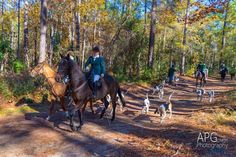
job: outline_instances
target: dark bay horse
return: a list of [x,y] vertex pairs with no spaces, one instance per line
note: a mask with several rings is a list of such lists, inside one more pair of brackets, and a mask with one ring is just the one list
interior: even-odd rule
[[[36,67],[31,70],[30,74],[33,78],[34,77],[41,74],[45,77],[51,89],[51,92],[53,96],[52,99],[51,104],[49,110],[49,115],[47,118],[48,121],[52,115],[54,108],[56,100],[60,102],[61,108],[62,108],[65,113],[66,111],[67,117],[68,115],[67,110],[65,106],[65,98],[68,86],[69,85],[65,85],[67,84],[57,82],[55,78],[57,73],[45,62],[41,62],[43,63],[39,63]],[[90,102],[90,107],[93,114],[94,112],[92,106],[92,102]],[[83,110],[84,112],[84,109]]]
[[204,87],[206,83],[206,77],[202,74],[200,70],[198,70],[195,72],[196,84],[196,88],[198,85],[199,80],[200,82],[200,87]]
[[[71,83],[72,97],[74,102],[72,111],[70,111],[70,126],[73,131],[81,128],[83,124],[82,117],[80,110],[87,101],[91,100],[92,96],[92,91],[89,85],[89,83],[87,79],[80,66],[75,61],[71,59],[69,54],[66,56],[61,55],[61,59],[58,66],[57,81],[61,81],[64,77],[69,76]],[[97,90],[97,95],[96,100],[100,100],[104,103],[105,107],[104,107],[100,116],[100,118],[102,118],[105,112],[108,107],[109,103],[106,98],[107,93],[111,96],[113,112],[112,111],[112,116],[111,120],[112,122],[115,118],[115,114],[117,95],[118,94],[122,102],[123,106],[125,106],[125,101],[122,96],[119,84],[112,76],[106,74],[102,79],[101,77],[102,87]],[[74,114],[77,110],[78,113],[80,124],[79,126],[75,126],[73,119],[74,119]]]

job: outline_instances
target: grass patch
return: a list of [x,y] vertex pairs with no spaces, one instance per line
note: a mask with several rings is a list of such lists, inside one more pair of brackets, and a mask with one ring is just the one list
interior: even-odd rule
[[14,107],[4,108],[0,107],[0,116],[4,116],[17,115],[26,113],[31,112],[37,112],[37,111],[26,105],[18,107]]
[[229,111],[231,112],[224,113],[220,113],[215,115],[215,120],[217,124],[221,125],[236,126],[236,111]]

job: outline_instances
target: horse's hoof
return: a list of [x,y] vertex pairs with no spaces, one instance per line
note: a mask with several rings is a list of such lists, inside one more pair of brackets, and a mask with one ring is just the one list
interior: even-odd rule
[[80,125],[76,127],[76,131],[77,131],[81,130],[82,126],[83,125]]
[[75,126],[70,126],[72,131],[73,132],[77,130],[77,127]]

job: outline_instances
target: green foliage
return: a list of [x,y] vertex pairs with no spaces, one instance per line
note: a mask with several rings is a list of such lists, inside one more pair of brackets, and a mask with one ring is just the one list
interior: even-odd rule
[[195,69],[196,68],[192,67],[191,68],[187,70],[186,75],[189,76],[193,76],[194,72],[195,74]]
[[229,73],[232,74],[236,74],[236,67],[232,67],[229,69]]
[[0,91],[3,95],[5,99],[9,98],[10,97],[19,97],[30,94],[31,93],[36,89],[33,79],[26,73],[25,73],[21,75],[11,76],[5,77],[0,79]]
[[10,46],[10,42],[4,38],[2,37],[0,37],[0,62],[3,61],[4,57],[7,53],[11,54],[13,51]]
[[15,60],[13,63],[13,69],[16,74],[20,74],[26,67],[26,65],[22,62],[18,60]]

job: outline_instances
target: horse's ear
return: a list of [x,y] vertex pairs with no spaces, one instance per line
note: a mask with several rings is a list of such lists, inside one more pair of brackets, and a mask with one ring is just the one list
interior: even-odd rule
[[60,52],[60,57],[63,58],[64,57]]
[[66,57],[67,57],[68,61],[70,58],[70,54],[68,53]]

